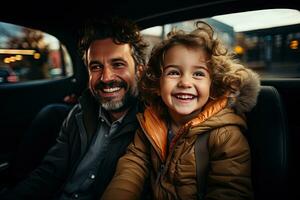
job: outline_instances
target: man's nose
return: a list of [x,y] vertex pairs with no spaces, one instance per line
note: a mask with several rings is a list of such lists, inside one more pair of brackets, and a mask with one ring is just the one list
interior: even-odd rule
[[101,79],[103,82],[108,82],[112,80],[113,80],[114,76],[114,73],[112,69],[110,69],[112,68],[108,66],[104,66],[103,69]]

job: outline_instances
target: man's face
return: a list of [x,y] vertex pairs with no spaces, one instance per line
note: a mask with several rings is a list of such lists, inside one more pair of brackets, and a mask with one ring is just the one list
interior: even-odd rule
[[131,47],[127,44],[115,44],[111,38],[99,40],[92,42],[87,52],[87,63],[89,74],[89,87],[93,94],[98,100],[102,107],[106,109],[107,111],[116,112],[122,111],[129,107],[131,99],[137,96],[138,92],[137,87],[137,80],[135,67],[135,63],[131,53]]

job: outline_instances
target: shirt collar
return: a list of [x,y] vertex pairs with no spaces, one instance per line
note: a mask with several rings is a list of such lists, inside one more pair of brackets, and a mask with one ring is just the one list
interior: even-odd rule
[[[100,121],[101,119],[105,121],[108,125],[111,125],[112,124],[109,119],[110,119],[108,112],[102,107],[100,105],[99,110],[99,117]],[[117,123],[121,124],[124,120],[125,116],[129,113],[132,108],[131,106],[128,111],[122,115],[119,119],[113,122],[113,123]]]

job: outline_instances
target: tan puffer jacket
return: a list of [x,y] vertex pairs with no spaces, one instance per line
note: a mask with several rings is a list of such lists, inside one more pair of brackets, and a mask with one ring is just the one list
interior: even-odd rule
[[[197,117],[185,124],[171,142],[171,150],[167,154],[167,129],[165,121],[159,118],[157,114],[151,108],[147,108],[143,114],[139,114],[138,117],[141,127],[137,132],[133,142],[129,145],[127,154],[120,159],[116,171],[115,175],[102,198],[106,200],[119,199],[124,199],[128,200],[137,199],[142,199],[141,194],[145,180],[149,175],[153,192],[153,198],[161,200],[174,199],[182,199],[184,200],[197,199],[196,167],[194,145],[198,134],[202,134],[209,131],[208,147],[209,153],[209,173],[207,179],[207,191],[205,199],[225,200],[230,199],[253,199],[252,192],[250,162],[250,150],[247,142],[241,131],[246,128],[246,123],[242,116],[235,113],[242,113],[252,108],[255,104],[259,86],[256,77],[254,77],[256,85],[252,81],[254,87],[246,92],[241,91],[240,94],[245,94],[249,97],[242,97],[242,101],[236,97],[232,99],[225,97],[209,102],[201,113]],[[242,105],[241,109],[234,107],[237,105]]]

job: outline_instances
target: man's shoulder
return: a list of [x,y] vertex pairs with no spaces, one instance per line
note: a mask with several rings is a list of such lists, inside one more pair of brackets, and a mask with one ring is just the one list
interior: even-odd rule
[[144,102],[138,99],[137,102],[137,112],[139,113],[143,113],[144,112],[146,107]]
[[145,109],[145,106],[143,102],[138,99],[134,102],[134,103],[129,111],[129,112],[132,112],[127,115],[135,116],[133,117],[136,118],[136,115],[140,113],[143,113]]
[[140,112],[144,112],[146,108],[145,104],[139,101],[139,108]]
[[81,108],[80,104],[75,104],[71,110],[69,112],[66,118],[65,119],[65,123],[68,124],[72,121],[73,121],[77,114],[81,112]]
[[82,93],[78,100],[80,102],[78,103],[82,105],[87,104],[89,104],[93,102],[94,104],[95,100],[90,90],[91,89],[85,89]]
[[81,112],[82,109],[80,104],[75,104],[71,110],[70,110],[69,114],[73,114],[73,115],[77,113]]

